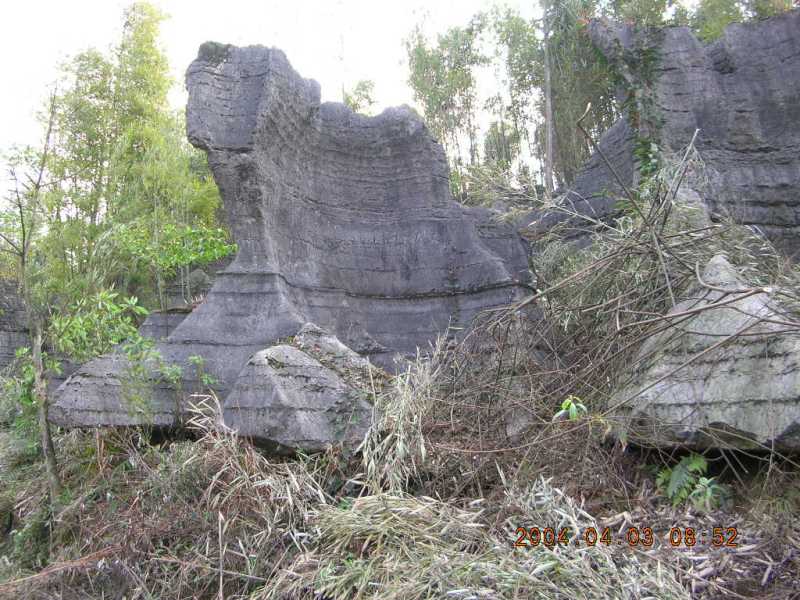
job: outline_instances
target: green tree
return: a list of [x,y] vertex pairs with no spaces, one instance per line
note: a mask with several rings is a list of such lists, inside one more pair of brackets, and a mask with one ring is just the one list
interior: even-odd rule
[[612,15],[618,19],[641,26],[652,27],[662,26],[665,22],[664,17],[671,0],[615,0],[611,5]]
[[48,357],[45,350],[51,349],[70,358],[85,360],[104,352],[125,339],[138,336],[135,320],[148,312],[133,298],[119,299],[116,292],[100,289],[93,296],[76,298],[69,290],[84,289],[96,284],[94,270],[85,271],[86,286],[70,287],[66,280],[76,278],[62,269],[62,256],[50,254],[58,246],[50,243],[59,234],[49,206],[50,196],[57,195],[58,181],[48,180],[46,167],[51,150],[57,98],[54,94],[51,98],[48,124],[42,149],[37,151],[29,148],[16,151],[7,159],[12,188],[0,206],[0,249],[11,258],[12,276],[17,282],[26,313],[27,327],[30,334],[30,369],[32,376],[30,395],[37,408],[37,419],[52,504],[56,504],[61,491],[61,484],[49,421],[48,375],[59,371],[58,362]]
[[742,5],[744,11],[750,18],[757,19],[763,19],[785,12],[792,10],[794,7],[792,0],[743,0]]
[[513,162],[519,154],[519,133],[511,124],[503,120],[499,120],[491,123],[484,137],[484,162],[488,164],[492,164],[504,170],[508,170]]
[[[123,150],[113,166],[112,183],[117,210],[108,224],[110,234],[116,242],[117,262],[126,266],[125,271],[114,273],[116,285],[133,293],[147,296],[155,283],[154,290],[157,305],[164,309],[166,305],[165,293],[166,281],[180,273],[184,284],[188,286],[186,274],[189,265],[207,264],[231,253],[235,248],[218,224],[219,193],[207,167],[206,156],[186,143],[182,116],[166,113],[149,123],[137,124],[129,128],[121,146]],[[133,138],[142,143],[134,158],[126,149],[137,144],[128,141]],[[187,286],[184,292],[186,298],[191,297],[191,291]]]
[[700,38],[705,41],[711,41],[719,37],[730,23],[742,21],[743,15],[739,3],[735,0],[701,0],[691,18],[691,26]]
[[[81,53],[64,65],[60,93],[56,96],[52,151],[46,165],[51,178],[60,182],[48,199],[52,228],[59,234],[50,238],[52,256],[60,256],[70,287],[86,286],[85,273],[97,266],[99,253],[103,252],[102,270],[95,278],[144,298],[148,304],[165,307],[165,279],[189,268],[187,264],[162,268],[164,261],[145,260],[133,254],[133,249],[124,243],[132,237],[120,232],[127,227],[134,229],[140,247],[143,232],[147,232],[146,246],[166,252],[174,250],[174,240],[162,245],[163,229],[208,233],[208,244],[217,248],[219,195],[203,155],[186,143],[182,116],[169,112],[168,92],[172,83],[166,58],[158,43],[158,31],[164,15],[147,3],[137,2],[125,11],[123,32],[119,45],[107,56],[91,49]],[[217,252],[197,257],[198,261],[221,254]],[[95,248],[100,240],[104,240],[103,249]],[[83,294],[92,294],[92,289],[82,289]]]
[[343,103],[355,112],[368,114],[370,110],[376,103],[373,96],[374,92],[374,82],[369,80],[360,80],[350,92],[343,91]]
[[[480,51],[478,42],[485,25],[485,17],[480,14],[474,17],[466,27],[454,27],[438,37],[435,45],[430,45],[418,26],[406,42],[410,71],[409,83],[414,92],[415,98],[421,104],[426,121],[431,130],[443,145],[454,163],[453,167],[457,174],[463,172],[461,166],[466,155],[470,164],[476,163],[479,156],[476,105],[477,95],[475,69],[487,63],[488,59]],[[465,155],[462,145],[465,141],[467,146]]]
[[[551,102],[552,100],[553,164],[554,177],[563,184],[570,184],[591,151],[575,125],[589,102],[593,109],[585,124],[596,136],[607,129],[618,116],[613,93],[614,89],[611,71],[592,44],[585,32],[585,23],[589,17],[599,12],[600,6],[591,0],[558,0],[547,4]],[[533,154],[541,165],[546,164],[547,110],[544,91],[546,87],[545,68],[544,19],[528,21],[512,11],[494,14],[493,26],[498,44],[503,48],[510,101],[509,115],[528,140]]]
[[130,294],[132,289],[152,293],[163,307],[164,279],[187,265],[211,261],[233,250],[217,221],[219,197],[204,156],[186,143],[181,118],[168,111],[167,94],[171,83],[166,59],[157,42],[161,14],[149,4],[139,2],[127,9],[121,42],[109,56],[92,49],[81,53],[63,65],[62,77],[42,116],[44,143],[40,149],[23,148],[13,151],[6,160],[13,186],[0,207],[0,248],[5,256],[4,271],[18,281],[30,331],[33,390],[51,494],[54,503],[61,488],[48,420],[47,373],[55,365],[46,358],[47,348],[84,361],[126,338],[137,338],[136,323],[146,312]]
[[47,306],[47,264],[41,255],[38,240],[44,228],[44,198],[47,193],[48,184],[45,179],[46,165],[51,150],[55,113],[56,99],[53,95],[50,101],[46,131],[41,151],[36,151],[30,148],[19,150],[7,158],[10,179],[13,185],[0,210],[0,249],[11,257],[12,269],[25,307],[27,324],[31,339],[31,353],[33,372],[33,398],[37,406],[39,432],[49,486],[51,503],[55,504],[62,488],[49,422],[49,402],[47,394],[46,372],[43,348]]

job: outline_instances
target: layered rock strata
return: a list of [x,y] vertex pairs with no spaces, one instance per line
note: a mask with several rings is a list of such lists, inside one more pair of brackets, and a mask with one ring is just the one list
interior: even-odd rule
[[790,325],[793,319],[779,301],[775,289],[749,288],[723,256],[717,256],[705,267],[702,278],[666,316],[672,327],[649,338],[641,348],[633,370],[612,401],[628,438],[641,443],[669,446],[717,447],[790,450],[800,450],[800,336]]
[[[663,152],[679,156],[698,130],[695,146],[705,166],[703,176],[693,182],[714,218],[726,215],[741,223],[755,226],[789,256],[800,252],[800,53],[800,9],[762,21],[728,26],[719,40],[704,45],[687,27],[668,27],[656,31],[596,19],[589,24],[590,38],[624,79],[618,93],[620,104],[628,106],[622,118],[599,139],[600,148],[626,186],[638,185],[638,160],[635,154],[637,140],[657,143]],[[621,187],[602,159],[595,153],[560,200],[580,214],[607,220],[616,216],[615,199],[621,197]],[[564,220],[561,214],[535,213],[518,222],[522,225],[537,221],[531,231],[535,235]],[[586,222],[575,218],[575,238],[585,241]]]
[[[206,370],[218,381],[217,390],[224,400],[253,356],[283,337],[292,336],[307,322],[319,323],[352,349],[391,369],[395,354],[408,354],[451,327],[464,328],[483,309],[507,304],[526,292],[527,250],[514,229],[493,220],[489,210],[464,208],[451,199],[445,154],[411,108],[388,109],[374,118],[356,114],[341,104],[321,103],[318,83],[299,77],[280,50],[258,47],[239,48],[207,43],[187,71],[188,92],[187,125],[190,142],[206,151],[224,201],[227,219],[239,250],[233,263],[219,273],[203,303],[180,323],[158,347],[166,362],[184,366],[183,390],[197,387],[186,359],[193,354],[204,357]],[[88,424],[77,407],[102,408],[106,425],[131,423],[122,393],[121,357],[104,357],[86,365],[62,386],[53,415],[58,423],[76,426]],[[156,425],[172,424],[179,415],[172,387],[154,379],[151,409]]]
[[18,290],[18,285],[16,281],[3,279],[0,282],[0,369],[4,369],[13,363],[18,348],[30,345],[27,326],[27,319],[24,306]]

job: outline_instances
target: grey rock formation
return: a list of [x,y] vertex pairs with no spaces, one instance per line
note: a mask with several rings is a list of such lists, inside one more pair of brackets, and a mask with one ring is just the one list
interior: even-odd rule
[[[188,98],[187,125],[190,142],[208,151],[209,162],[223,197],[227,218],[239,251],[233,263],[219,273],[205,300],[158,347],[167,362],[184,365],[183,389],[196,387],[187,360],[190,355],[202,355],[224,401],[252,356],[282,338],[295,335],[305,322],[319,323],[352,349],[391,369],[395,354],[410,354],[450,326],[465,327],[479,311],[511,302],[526,291],[527,250],[513,228],[493,220],[491,211],[461,207],[450,197],[446,159],[440,145],[433,140],[419,117],[409,108],[388,109],[376,117],[359,116],[340,104],[320,103],[318,83],[299,77],[280,50],[258,47],[239,48],[207,43],[187,71]],[[63,385],[56,403],[59,423],[76,426],[87,424],[73,406],[115,406],[120,415],[129,415],[120,391],[120,360],[106,357],[88,365]],[[155,386],[154,414],[175,404],[167,387]],[[264,373],[263,364],[249,363],[250,372]],[[118,424],[110,415],[107,424]]]
[[51,404],[49,417],[52,423],[66,427],[131,426],[151,424],[156,427],[174,427],[180,425],[179,414],[176,410],[178,394],[163,382],[154,383],[152,387],[143,385],[131,374],[127,372],[128,364],[123,354],[112,354],[97,358],[79,367],[57,390],[55,402]]
[[345,373],[349,372],[366,373],[370,367],[369,361],[358,354],[345,345],[337,338],[316,325],[308,322],[298,333],[294,340],[295,345],[301,350],[318,359],[324,364],[339,372]]
[[0,280],[0,369],[4,369],[14,361],[17,348],[29,345],[27,322],[24,306],[19,295],[17,282],[12,280]]
[[142,336],[158,341],[166,339],[185,319],[191,313],[192,305],[187,306],[178,307],[162,311],[154,311],[150,313],[139,328],[139,331]]
[[[580,170],[573,185],[559,196],[557,200],[565,209],[577,215],[583,215],[589,219],[579,217],[569,218],[565,212],[545,210],[531,210],[515,220],[516,225],[522,229],[528,239],[535,241],[552,230],[557,225],[565,226],[564,238],[575,242],[582,246],[588,243],[595,226],[591,220],[607,221],[620,213],[615,207],[617,199],[623,196],[622,186],[599,154],[595,152]],[[598,143],[600,150],[625,186],[632,187],[637,179],[637,169],[633,151],[635,144],[635,133],[626,118],[621,118],[602,136]]]
[[[630,88],[646,90],[637,100],[640,135],[655,138],[666,152],[681,152],[699,128],[696,147],[706,166],[707,184],[698,189],[713,215],[727,214],[739,222],[755,226],[789,255],[800,251],[800,83],[800,9],[762,21],[728,26],[721,38],[707,46],[695,38],[687,27],[673,27],[655,31],[636,31],[630,26],[594,20],[589,29],[594,44],[618,67]],[[597,191],[617,185],[608,171],[593,158],[575,184],[574,195],[597,199],[590,206],[596,213],[607,214],[610,205]],[[635,170],[631,169],[635,136],[633,131],[621,137],[618,123],[599,142],[627,184],[635,183]],[[652,64],[642,64],[642,47],[654,49]]]
[[[241,435],[256,438],[277,452],[297,450],[317,451],[339,442],[351,446],[357,445],[363,438],[371,421],[372,408],[368,401],[365,383],[369,378],[370,363],[346,347],[336,338],[310,323],[294,338],[293,345],[280,344],[258,352],[252,356],[240,373],[224,405],[224,423]],[[381,380],[380,374],[376,372],[374,378]]]
[[[753,448],[800,449],[800,335],[779,332],[786,329],[784,312],[774,293],[742,293],[748,288],[725,258],[717,256],[706,266],[702,277],[708,288],[697,284],[687,292],[686,299],[671,310],[674,327],[648,339],[640,350],[636,368],[612,400],[614,406],[621,404],[618,412],[629,438],[647,444]],[[677,314],[692,310],[701,311],[687,319],[678,319]],[[714,346],[731,336],[737,337],[719,347]],[[714,303],[724,303],[717,307],[702,309]]]

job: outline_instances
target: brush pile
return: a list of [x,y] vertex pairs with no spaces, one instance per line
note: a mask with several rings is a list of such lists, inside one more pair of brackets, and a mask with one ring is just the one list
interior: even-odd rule
[[[705,510],[669,502],[656,488],[645,461],[671,462],[666,454],[633,452],[611,434],[619,426],[609,402],[647,339],[675,323],[665,316],[697,276],[697,266],[722,253],[752,284],[783,289],[787,324],[796,322],[798,275],[758,234],[728,222],[711,223],[683,183],[701,184],[702,167],[691,150],[626,197],[617,220],[605,223],[558,205],[568,216],[561,231],[551,231],[533,265],[539,291],[513,308],[486,313],[458,343],[442,338],[378,392],[372,424],[356,453],[336,448],[312,457],[269,459],[219,424],[219,407],[213,396],[195,397],[194,437],[156,445],[141,431],[71,432],[57,440],[69,495],[54,509],[45,502],[45,484],[35,464],[1,477],[14,511],[14,529],[0,546],[0,598],[148,598],[360,599],[691,598],[784,598],[793,591],[800,566],[796,516],[799,499],[786,491],[797,487],[796,465],[775,452],[760,456],[749,468],[722,454],[720,477],[739,478],[735,488],[740,505]],[[705,529],[737,527],[739,547],[670,546],[667,533],[674,527]],[[525,543],[532,528],[568,532],[569,543]],[[591,229],[595,242],[581,251],[568,243],[576,226]],[[624,543],[630,530],[655,532],[652,546]],[[613,543],[579,544],[589,530],[608,531]]]

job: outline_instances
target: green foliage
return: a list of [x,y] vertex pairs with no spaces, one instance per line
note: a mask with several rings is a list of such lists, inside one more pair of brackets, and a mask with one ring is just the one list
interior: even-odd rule
[[444,146],[458,167],[461,159],[461,145],[466,137],[470,164],[477,160],[476,90],[475,68],[487,63],[487,59],[478,48],[479,37],[485,26],[485,17],[478,13],[466,27],[455,27],[438,36],[436,45],[430,45],[418,26],[406,42],[410,71],[409,82],[417,101],[421,103],[426,121],[434,135]]
[[572,421],[577,420],[582,415],[586,415],[588,411],[586,407],[582,402],[580,398],[570,394],[562,403],[559,411],[554,415],[553,419],[554,421],[566,418]]
[[[132,412],[136,411],[149,416],[154,370],[164,372],[164,364],[153,340],[137,334],[123,343],[122,350],[128,360],[122,378],[122,396]],[[166,377],[168,381],[173,374],[170,369],[166,367]]]
[[[549,31],[549,51],[551,66],[551,82],[556,149],[554,165],[556,179],[568,183],[572,181],[578,169],[589,156],[590,149],[575,125],[589,102],[594,108],[585,121],[586,128],[596,135],[608,128],[616,117],[611,76],[608,66],[594,48],[585,31],[585,20],[600,11],[599,4],[590,0],[562,0],[551,3],[548,15]],[[533,146],[534,154],[543,162],[545,126],[544,104],[541,99],[544,82],[544,52],[541,21],[527,21],[513,11],[495,12],[492,24],[498,45],[504,58],[510,103],[507,109],[513,121]]]
[[373,97],[374,91],[374,82],[369,80],[359,80],[353,89],[349,92],[343,90],[343,103],[353,110],[354,112],[368,114],[376,102]]
[[706,474],[708,466],[707,462],[701,455],[691,454],[681,459],[678,464],[673,467],[665,467],[659,474],[656,481],[657,486],[675,506],[686,500],[692,491],[700,476]]
[[[30,209],[38,221],[36,232],[41,234],[33,251],[39,256],[28,268],[36,270],[39,303],[48,306],[55,303],[60,311],[77,299],[114,287],[127,295],[137,295],[149,306],[158,303],[163,309],[165,280],[178,269],[213,260],[234,250],[218,226],[219,196],[203,154],[186,143],[183,116],[169,111],[168,94],[172,82],[166,57],[157,40],[163,15],[149,3],[136,2],[125,11],[121,40],[109,54],[89,48],[63,64],[57,93],[53,96],[51,132],[46,152],[18,149],[6,161],[18,167],[20,180],[40,169],[43,184],[37,188],[38,204]],[[13,210],[0,221],[4,234],[19,218]],[[51,118],[44,114],[43,125]]]
[[645,138],[636,138],[633,154],[639,164],[639,172],[645,179],[657,173],[660,167],[660,151],[657,145],[652,140]]
[[691,24],[698,37],[707,42],[719,38],[729,23],[740,22],[744,17],[739,3],[735,0],[700,0],[691,19]]
[[40,508],[27,518],[23,527],[12,534],[12,547],[9,558],[23,569],[40,569],[46,565],[50,554],[49,549],[50,533],[48,509]]
[[196,355],[188,356],[188,363],[193,366],[195,370],[195,376],[201,385],[201,389],[197,393],[208,393],[218,382],[216,378],[205,370],[205,360],[202,356]]
[[14,374],[3,380],[2,390],[4,409],[3,421],[13,430],[16,442],[22,451],[16,456],[16,461],[29,459],[38,455],[40,444],[38,435],[37,404],[33,393],[34,373],[29,348],[23,347],[16,350],[16,368]]
[[742,4],[744,12],[751,18],[756,19],[764,19],[785,12],[789,11],[796,7],[796,3],[793,4],[792,0],[743,0]]
[[520,146],[520,136],[519,131],[510,124],[502,120],[491,122],[484,138],[484,164],[491,164],[505,170],[509,169],[512,163],[519,154]]
[[[541,21],[525,19],[512,10],[495,10],[489,14],[476,14],[466,28],[452,28],[438,37],[438,44],[431,48],[418,27],[407,43],[411,76],[409,81],[423,110],[428,125],[444,145],[451,162],[451,186],[457,198],[473,203],[469,171],[478,165],[482,148],[483,166],[505,170],[505,179],[516,180],[519,174],[531,172],[524,162],[523,143],[540,164],[544,159],[544,107],[541,98],[544,81],[544,52]],[[593,47],[584,29],[585,19],[601,9],[593,0],[563,0],[553,4],[549,12],[551,80],[556,148],[555,161],[556,180],[570,183],[591,150],[574,124],[591,101],[594,109],[584,123],[597,136],[616,119],[610,70]],[[478,102],[476,79],[480,70],[491,65],[501,80],[496,94],[486,100],[483,107],[491,118],[480,148],[477,142]],[[512,174],[512,165],[520,172]]]
[[[550,38],[551,80],[556,151],[554,165],[556,178],[568,185],[572,183],[580,168],[590,155],[591,149],[576,124],[590,102],[593,108],[584,121],[584,126],[596,139],[611,126],[618,116],[614,95],[614,84],[610,67],[606,61],[600,58],[586,31],[585,24],[590,17],[601,13],[602,5],[594,0],[559,0],[551,3],[550,24]],[[544,130],[543,125],[537,129],[537,138],[543,146]]]
[[730,492],[727,486],[717,483],[713,478],[703,477],[699,477],[689,497],[689,500],[697,510],[708,512],[720,507],[727,505],[730,501]]
[[138,221],[128,226],[119,228],[116,232],[116,238],[121,250],[127,254],[132,262],[141,261],[155,274],[165,277],[173,276],[179,267],[187,265],[203,265],[220,259],[236,251],[236,245],[228,242],[229,236],[225,230],[201,225],[190,226],[167,223],[160,227],[157,236],[154,236],[151,224]]
[[138,335],[136,319],[146,315],[148,311],[139,305],[136,297],[120,298],[117,292],[102,290],[89,298],[80,299],[73,303],[65,313],[54,315],[51,319],[51,336],[56,350],[78,361],[85,361],[94,356],[107,352],[117,344]]
[[[15,358],[10,375],[2,379],[0,390],[2,397],[2,414],[0,418],[0,425],[9,426],[14,435],[19,451],[15,460],[25,462],[34,459],[40,451],[40,439],[38,435],[38,427],[37,414],[38,403],[34,393],[34,367],[31,357],[31,351],[29,347],[19,347],[15,353]],[[61,366],[57,360],[43,353],[43,360],[47,371],[54,374],[62,374]]]
[[656,481],[657,488],[676,506],[686,501],[690,501],[697,510],[709,511],[720,506],[728,500],[729,493],[726,487],[706,476],[708,464],[703,456],[693,453],[682,458],[675,466],[663,468],[658,474]]
[[621,19],[641,26],[654,27],[660,26],[664,24],[664,16],[671,0],[626,0],[615,2],[616,6],[616,16]]
[[[544,18],[527,20],[511,9],[495,9],[488,13],[477,13],[465,27],[452,27],[430,43],[418,25],[406,42],[410,71],[409,82],[431,131],[443,144],[451,164],[451,188],[457,199],[470,204],[482,203],[473,199],[470,170],[481,162],[484,166],[506,170],[503,177],[519,186],[519,174],[532,171],[525,161],[532,157],[538,182],[543,180],[542,165],[546,164],[545,57]],[[704,40],[717,38],[727,24],[747,18],[763,18],[791,8],[790,0],[703,0],[693,9],[675,0],[555,0],[541,5],[547,11],[548,43],[554,138],[553,169],[556,182],[569,186],[591,153],[591,147],[575,125],[590,102],[592,107],[582,124],[595,139],[608,129],[624,108],[644,140],[654,144],[661,121],[650,92],[658,58],[655,44],[645,43],[620,55],[623,65],[612,65],[591,42],[585,26],[590,18],[607,17],[648,29],[648,37],[658,37],[657,27],[668,25],[688,25]],[[488,65],[496,72],[497,92],[480,106],[476,81]],[[615,88],[621,84],[630,86],[633,79],[643,82],[629,91],[629,100],[617,107]],[[649,151],[642,164],[644,176],[649,176],[658,168]],[[490,123],[482,134],[482,144],[478,144],[479,122]],[[622,71],[635,77],[622,77]]]

